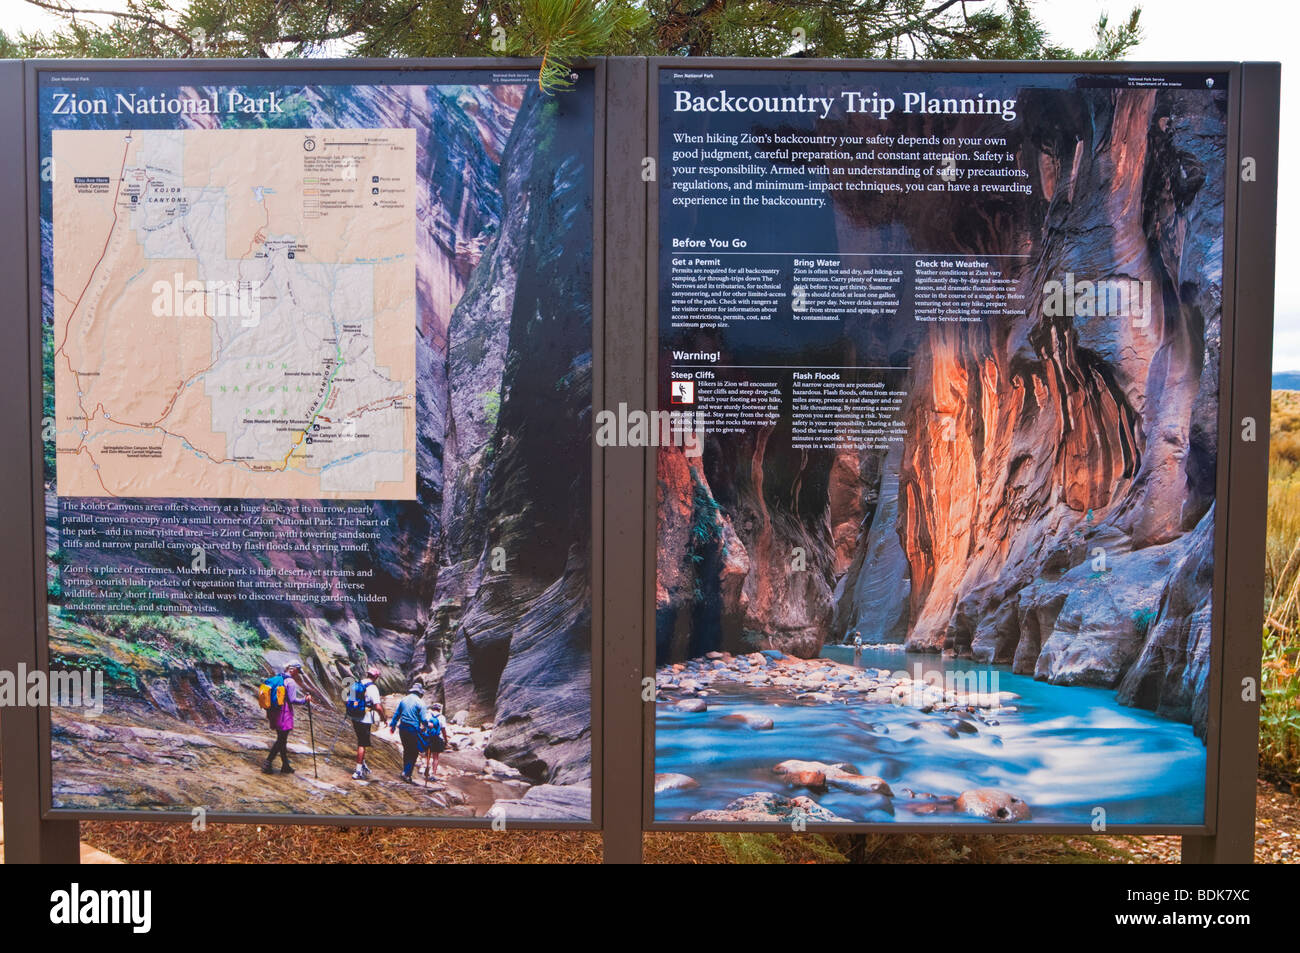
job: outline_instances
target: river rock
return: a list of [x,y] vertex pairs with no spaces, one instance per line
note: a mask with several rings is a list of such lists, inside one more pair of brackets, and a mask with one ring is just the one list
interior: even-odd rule
[[957,799],[956,806],[957,810],[971,816],[998,822],[1016,822],[1030,820],[1031,814],[1028,805],[1020,798],[998,789],[984,788],[963,792]]
[[780,776],[790,785],[806,787],[816,790],[824,790],[830,787],[858,794],[868,794],[892,797],[892,791],[887,783],[879,777],[862,775],[854,766],[844,763],[829,764],[818,761],[791,759],[777,764],[773,769],[774,773]]
[[826,704],[833,703],[835,697],[831,694],[826,692],[804,692],[796,695],[795,700],[803,703]]
[[830,787],[851,792],[856,794],[881,795],[887,798],[894,796],[890,787],[881,777],[863,775],[850,765],[836,764],[830,766],[825,773],[826,781]]
[[699,787],[699,783],[694,779],[686,775],[678,773],[666,773],[654,775],[654,793],[660,793],[677,790],[684,790]]
[[690,713],[698,713],[707,711],[708,707],[707,701],[703,698],[696,697],[679,700],[673,707],[677,710]]
[[791,759],[774,765],[773,772],[784,778],[787,783],[793,786],[798,786],[821,790],[826,788],[826,771],[828,766],[820,762],[796,760]]
[[730,723],[739,723],[753,730],[772,730],[775,722],[770,717],[747,713],[738,712],[724,715],[721,720]]
[[817,822],[838,822],[844,820],[806,796],[790,798],[768,792],[760,792],[736,798],[720,810],[704,810],[691,816],[690,820],[729,823],[787,823],[799,816],[808,821]]
[[440,766],[447,766],[463,772],[477,774],[485,772],[488,768],[488,759],[483,750],[475,748],[463,748],[459,750],[443,752],[439,760]]

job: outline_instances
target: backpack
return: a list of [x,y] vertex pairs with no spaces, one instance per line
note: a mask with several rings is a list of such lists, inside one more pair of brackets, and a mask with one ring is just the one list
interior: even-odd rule
[[266,679],[257,689],[258,701],[260,707],[268,712],[282,706],[285,700],[285,675],[277,674]]
[[360,721],[366,715],[368,708],[366,700],[367,686],[363,681],[359,680],[353,684],[345,701],[345,710],[348,717],[356,721]]
[[441,718],[436,718],[432,720],[422,720],[416,733],[417,737],[418,750],[422,752],[427,751],[431,747],[438,752],[445,750],[445,744],[443,740],[443,728]]

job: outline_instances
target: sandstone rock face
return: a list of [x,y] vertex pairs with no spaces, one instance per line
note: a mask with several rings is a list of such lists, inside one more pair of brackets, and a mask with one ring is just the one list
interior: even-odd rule
[[[469,409],[457,422],[458,482],[464,486],[447,532],[449,562],[473,565],[465,572],[463,593],[439,592],[439,602],[460,600],[462,606],[442,687],[449,708],[468,707],[472,717],[495,722],[488,754],[517,768],[530,780],[569,784],[590,776],[590,467],[553,465],[557,459],[582,462],[589,456],[591,435],[591,323],[590,274],[591,208],[582,138],[560,136],[554,102],[532,92],[524,99],[502,159],[503,226],[452,318],[451,389]],[[513,297],[489,276],[513,275]],[[462,320],[469,354],[456,354]],[[495,342],[498,324],[506,329],[504,351]],[[476,402],[478,387],[498,387]]]
[[1213,530],[1213,506],[1202,519],[1194,533],[1189,535],[1180,564],[1165,584],[1159,600],[1159,608],[1141,653],[1120,684],[1118,696],[1123,703],[1151,709],[1172,718],[1191,721],[1199,736],[1205,738],[1209,694],[1205,691],[1211,658],[1211,616],[1210,595],[1212,582]]
[[525,820],[588,821],[591,816],[591,788],[584,785],[546,785],[531,787],[521,798],[499,799],[487,813],[488,817]]
[[[1191,531],[1210,508],[1215,461],[1212,420],[1216,420],[1220,277],[1215,259],[1222,209],[1221,186],[1202,171],[1222,162],[1205,131],[1221,127],[1221,113],[1187,114],[1182,97],[1152,91],[1138,96],[1108,94],[1088,97],[1088,112],[1062,127],[1059,115],[1026,109],[1027,146],[1041,152],[1047,234],[1033,238],[1034,264],[1018,277],[1027,302],[1042,302],[1046,282],[1066,274],[1147,281],[1153,290],[1146,316],[1046,316],[1036,308],[995,336],[979,328],[936,328],[918,356],[900,501],[912,586],[911,646],[1012,662],[1016,670],[1058,683],[1116,686],[1148,644],[1164,583],[1189,547],[1208,545]],[[955,439],[941,439],[944,420],[957,420]]]
[[[750,436],[726,439],[727,473],[706,474],[697,459],[688,463],[678,447],[658,451],[658,515],[661,552],[657,590],[656,638],[662,657],[690,657],[721,646],[736,652],[768,647],[808,658],[819,652],[831,615],[833,549],[828,530],[827,472],[804,481],[804,474],[788,475],[767,463],[769,430]],[[787,508],[793,492],[796,512]]]
[[898,533],[898,477],[902,456],[902,445],[895,445],[881,461],[878,455],[869,457],[879,465],[877,505],[864,523],[865,533],[859,532],[852,561],[838,583],[835,592],[836,606],[833,636],[848,641],[858,634],[864,643],[896,643],[904,641],[908,628],[910,592],[910,568]]

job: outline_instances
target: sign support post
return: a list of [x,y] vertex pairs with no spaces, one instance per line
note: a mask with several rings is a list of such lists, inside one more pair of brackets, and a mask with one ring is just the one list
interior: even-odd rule
[[1183,863],[1249,863],[1253,862],[1261,682],[1261,635],[1263,619],[1271,390],[1270,381],[1274,299],[1275,236],[1277,207],[1280,66],[1260,63],[1242,65],[1238,105],[1240,119],[1236,216],[1225,223],[1225,242],[1236,246],[1232,356],[1231,390],[1220,391],[1232,404],[1231,431],[1221,436],[1220,466],[1229,466],[1227,512],[1219,516],[1228,526],[1224,620],[1220,690],[1218,698],[1219,743],[1209,756],[1218,758],[1217,797],[1211,817],[1216,834],[1181,838]]
[[[13,61],[0,63],[0,127],[11,132],[0,146],[0,180],[8,184],[0,193],[0,219],[10,223],[0,261],[0,286],[6,290],[9,347],[0,349],[0,427],[7,453],[0,455],[0,534],[11,543],[0,550],[0,573],[8,582],[0,588],[0,669],[13,673],[38,670],[36,599],[36,568],[44,564],[45,536],[33,525],[33,458],[22,449],[36,446],[33,430],[40,421],[32,402],[35,391],[30,364],[29,267],[39,269],[39,263],[29,262],[26,228],[12,226],[29,220],[28,202],[37,200],[27,193],[24,63]],[[7,863],[77,863],[79,854],[79,822],[42,820],[40,709],[18,704],[0,713],[0,753],[3,763],[4,856]]]
[[[604,576],[603,748],[603,804],[604,857],[606,863],[640,863],[642,855],[643,738],[642,665],[644,638],[642,617],[645,543],[645,448],[617,447],[603,450],[605,547]],[[647,61],[641,58],[607,59],[605,189],[605,293],[603,355],[605,366],[602,408],[616,411],[620,402],[634,409],[643,406],[646,358],[646,265],[642,250],[646,239],[647,183],[641,178],[646,148],[645,98]]]

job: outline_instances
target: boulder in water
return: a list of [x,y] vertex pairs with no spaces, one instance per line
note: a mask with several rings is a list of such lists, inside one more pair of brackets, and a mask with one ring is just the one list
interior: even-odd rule
[[1020,798],[998,789],[984,788],[965,792],[958,797],[956,804],[957,810],[971,816],[999,822],[1017,822],[1031,819],[1031,814],[1028,805]]
[[807,797],[788,798],[768,792],[760,792],[736,798],[720,810],[705,810],[691,816],[690,820],[729,823],[788,823],[797,818],[818,822],[836,822],[844,820]]
[[721,720],[730,723],[739,723],[753,730],[771,730],[775,727],[773,720],[766,716],[738,712],[724,715]]
[[699,783],[694,779],[686,775],[678,773],[655,774],[654,781],[654,790],[655,794],[677,790],[684,790],[699,787]]

